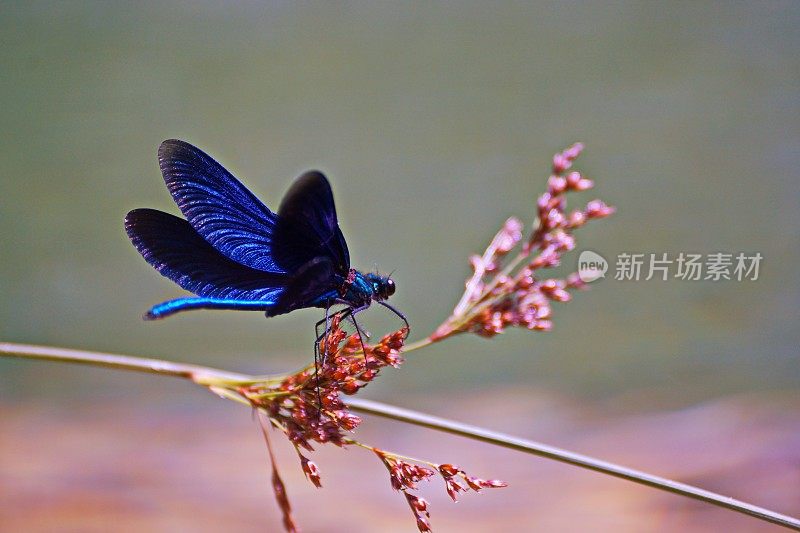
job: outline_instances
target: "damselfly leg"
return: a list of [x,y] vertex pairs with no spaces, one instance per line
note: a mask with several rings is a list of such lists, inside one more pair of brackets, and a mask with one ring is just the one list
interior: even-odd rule
[[404,314],[389,304],[384,301],[378,300],[377,299],[377,303],[383,306],[391,311],[396,315],[403,321],[405,325],[406,333],[404,339],[407,339],[410,332],[410,326],[408,321]]

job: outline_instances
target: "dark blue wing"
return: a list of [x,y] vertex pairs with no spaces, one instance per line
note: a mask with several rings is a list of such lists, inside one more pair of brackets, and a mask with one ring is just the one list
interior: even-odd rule
[[227,258],[253,269],[279,274],[289,272],[305,261],[296,261],[288,254],[283,254],[284,263],[276,263],[272,252],[275,246],[274,233],[277,217],[233,176],[212,158],[199,149],[185,142],[173,139],[164,141],[158,151],[159,163],[166,184],[176,203],[192,227],[212,246]]
[[276,230],[276,237],[281,244],[280,249],[276,248],[276,259],[281,263],[285,261],[282,255],[287,254],[291,259],[301,259],[304,266],[322,257],[328,259],[336,273],[346,276],[350,268],[349,252],[343,235],[339,227],[331,187],[325,176],[317,171],[309,171],[297,178],[282,200],[278,213],[278,226]]
[[328,307],[334,303],[338,296],[338,289],[342,282],[341,278],[336,282],[335,268],[328,257],[317,257],[307,263],[297,271],[276,300],[276,304],[267,311],[267,316],[273,316],[289,312],[296,309],[307,307]]
[[170,279],[186,290],[205,298],[257,302],[272,305],[283,292],[290,278],[285,275],[268,273],[245,266],[224,256],[201,237],[185,220],[154,209],[135,209],[125,217],[125,229],[132,242],[144,259],[164,276]]

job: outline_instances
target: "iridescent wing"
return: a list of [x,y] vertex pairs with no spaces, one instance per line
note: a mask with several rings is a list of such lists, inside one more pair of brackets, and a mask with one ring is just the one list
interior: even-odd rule
[[317,171],[309,171],[297,178],[283,198],[278,211],[278,223],[276,234],[281,246],[273,250],[279,263],[286,261],[283,256],[288,255],[291,260],[302,259],[302,264],[307,265],[311,262],[319,263],[319,257],[329,260],[335,272],[342,276],[346,276],[350,268],[349,254],[346,242],[339,227],[331,187],[325,176]]
[[263,302],[267,308],[274,305],[290,280],[290,275],[272,274],[243,265],[223,255],[196,232],[187,221],[169,214],[153,209],[137,209],[128,213],[125,219],[125,229],[131,241],[147,262],[164,276],[170,279],[186,290],[203,297],[212,299]]
[[216,161],[199,149],[186,142],[172,139],[162,142],[158,152],[159,163],[166,184],[176,203],[192,228],[225,257],[250,268],[276,274],[286,273],[299,266],[303,261],[294,261],[290,254],[282,254],[283,264],[276,263],[273,251],[276,243],[274,237],[277,216]]

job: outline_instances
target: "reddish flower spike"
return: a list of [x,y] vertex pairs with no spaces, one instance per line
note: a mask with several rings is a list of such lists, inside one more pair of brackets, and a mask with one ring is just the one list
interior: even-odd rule
[[567,172],[583,149],[583,144],[577,143],[554,156],[553,161],[553,173],[547,181],[547,191],[539,197],[536,203],[537,218],[533,229],[516,257],[510,260],[505,257],[522,241],[522,224],[515,217],[509,218],[482,255],[474,255],[469,259],[474,274],[467,280],[465,292],[452,314],[428,339],[433,342],[461,333],[470,332],[486,337],[497,335],[509,327],[524,327],[531,330],[546,331],[552,329],[551,310],[546,301],[566,302],[571,299],[570,290],[587,288],[574,274],[564,279],[549,279],[539,282],[539,270],[560,266],[563,254],[576,248],[574,232],[591,220],[607,217],[614,212],[613,208],[598,200],[591,201],[584,210],[566,211],[568,193],[589,190],[595,183],[577,171]]

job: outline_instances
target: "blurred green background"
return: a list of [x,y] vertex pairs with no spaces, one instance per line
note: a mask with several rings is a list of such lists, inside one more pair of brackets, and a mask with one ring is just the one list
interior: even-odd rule
[[[121,222],[128,209],[147,206],[178,213],[160,178],[155,152],[160,141],[171,136],[189,140],[214,155],[273,208],[296,174],[313,167],[326,171],[333,182],[341,224],[356,268],[394,270],[399,289],[392,301],[410,317],[416,337],[429,333],[453,308],[468,273],[467,255],[481,251],[507,215],[532,219],[534,199],[543,189],[552,153],[579,139],[588,145],[577,166],[598,182],[592,194],[618,207],[617,215],[579,232],[579,249],[593,249],[612,259],[619,252],[761,252],[764,258],[758,282],[602,281],[567,305],[557,306],[553,333],[513,332],[491,341],[465,336],[413,355],[403,371],[385,376],[374,395],[516,383],[598,398],[646,389],[668,402],[691,402],[729,392],[800,386],[798,311],[800,116],[800,8],[789,1],[756,4],[670,3],[443,4],[365,3],[255,5],[82,3],[5,3],[0,16],[2,78],[0,339],[159,356],[256,371],[291,369],[309,360],[316,309],[266,321],[259,313],[203,312],[147,324],[139,316],[148,306],[183,293],[142,261],[125,236]],[[23,393],[43,368],[0,362],[2,389]],[[375,309],[364,320],[373,332],[393,325]],[[76,386],[59,379],[47,384],[50,392],[76,394]],[[565,265],[574,270],[577,253]]]
[[[619,209],[616,215],[578,232],[578,250],[591,249],[612,260],[619,252],[759,252],[764,256],[758,281],[600,281],[568,304],[556,306],[552,333],[512,331],[491,341],[464,335],[410,355],[402,371],[386,372],[364,395],[436,411],[442,400],[501,390],[559,395],[583,405],[612,405],[615,412],[644,414],[655,408],[678,408],[730,395],[799,390],[800,218],[800,3],[786,2],[407,3],[147,3],[3,2],[0,6],[0,229],[0,340],[153,356],[259,373],[291,370],[312,360],[313,323],[322,316],[316,309],[267,320],[260,313],[196,312],[149,324],[139,318],[150,305],[184,294],[144,262],[123,233],[123,216],[134,207],[151,207],[177,213],[158,170],[156,151],[161,140],[175,136],[198,145],[220,161],[270,206],[276,207],[292,179],[308,168],[321,168],[332,180],[340,220],[355,268],[393,271],[399,289],[391,301],[410,317],[413,339],[427,335],[451,312],[469,272],[467,256],[481,251],[510,214],[531,221],[536,197],[544,190],[552,154],[579,139],[588,147],[576,165],[598,184],[581,202],[598,196]],[[83,405],[102,399],[203,407],[198,395],[165,380],[62,365],[0,360],[0,401],[53,399]],[[398,325],[379,307],[364,314],[365,327],[378,334]],[[571,254],[562,271],[575,270],[578,253]]]

